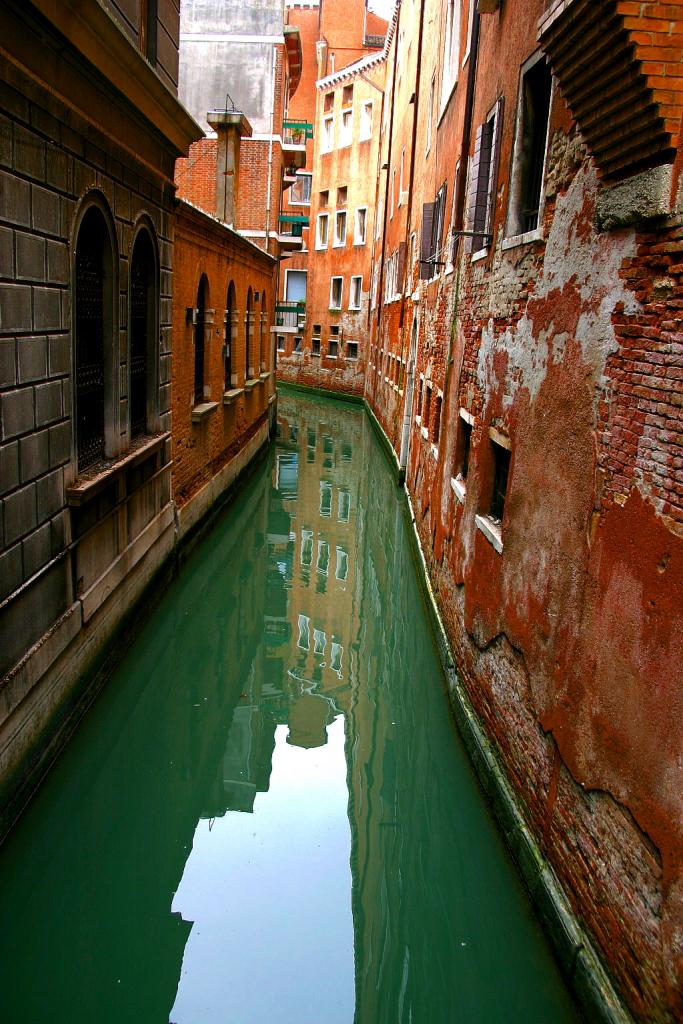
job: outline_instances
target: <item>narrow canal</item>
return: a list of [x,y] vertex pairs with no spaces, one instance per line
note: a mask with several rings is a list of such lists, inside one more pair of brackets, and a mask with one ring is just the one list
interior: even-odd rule
[[488,813],[449,716],[437,659],[415,576],[400,498],[369,421],[361,411],[334,402],[281,395],[278,438],[270,457],[184,566],[0,853],[0,1017],[9,1024],[164,1024],[433,1024],[562,1023],[579,1019]]

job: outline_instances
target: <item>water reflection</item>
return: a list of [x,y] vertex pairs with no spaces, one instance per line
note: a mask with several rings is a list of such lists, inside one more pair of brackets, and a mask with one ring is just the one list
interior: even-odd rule
[[282,396],[275,451],[224,519],[193,553],[0,856],[0,962],[3,1020],[15,1022],[225,1022],[332,1022],[366,1024],[576,1020],[451,728],[416,582],[397,493],[367,419],[360,411],[332,403]]

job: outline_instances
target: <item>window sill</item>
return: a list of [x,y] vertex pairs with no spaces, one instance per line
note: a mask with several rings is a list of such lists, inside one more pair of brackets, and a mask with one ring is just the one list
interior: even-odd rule
[[365,238],[364,240],[354,241],[354,244],[353,242],[354,247],[360,247],[365,246],[366,242]]
[[236,401],[238,397],[244,393],[244,389],[240,388],[230,389],[223,393],[223,405],[226,406],[231,404]]
[[361,311],[361,307],[359,306],[349,306],[348,309],[349,312],[357,312]]
[[164,443],[171,436],[169,432],[153,436],[145,435],[134,439],[129,450],[120,458],[109,463],[100,463],[87,470],[65,489],[66,501],[68,506],[79,506],[90,500],[94,496],[111,481],[112,477],[122,471],[127,470],[150,456],[162,447]]
[[429,436],[429,432],[427,427],[423,426],[421,428],[421,433],[424,439],[427,440]]
[[520,246],[543,240],[543,233],[541,227],[531,231],[506,238],[502,241],[502,250],[505,251]]
[[259,378],[261,382],[265,382],[266,381],[270,378],[271,374],[269,371],[265,371],[260,374]]
[[415,419],[415,422],[418,427],[421,426],[422,419],[420,415],[416,415],[414,419]]
[[244,389],[250,391],[252,390],[261,383],[259,378],[250,378],[244,381]]
[[481,249],[476,252],[471,254],[471,263],[475,263],[480,261],[484,259],[489,255],[489,251],[488,247],[484,247],[486,248]]
[[327,245],[316,245],[315,247],[315,251],[326,251],[327,249]]
[[319,352],[311,352],[311,358],[316,358],[316,359],[320,358],[321,353]]
[[334,307],[330,306],[327,311],[334,313],[338,313],[342,311],[341,306],[339,307]]
[[191,422],[194,424],[199,424],[218,408],[218,402],[205,402],[194,406],[192,409],[191,418]]
[[457,500],[462,504],[464,504],[466,496],[466,485],[460,476],[456,478],[451,478],[450,483],[451,488],[453,491]]
[[502,554],[503,548],[501,525],[493,521],[490,517],[477,514],[475,517],[475,522],[476,526],[493,546],[497,553]]
[[431,454],[435,462],[438,458],[438,447],[436,444],[432,444],[431,447]]
[[334,242],[332,247],[335,248],[344,248],[346,245],[346,240],[342,241],[336,241]]

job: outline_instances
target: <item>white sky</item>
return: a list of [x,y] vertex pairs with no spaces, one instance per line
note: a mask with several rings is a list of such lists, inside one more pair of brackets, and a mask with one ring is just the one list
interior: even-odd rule
[[369,0],[368,4],[368,8],[388,21],[390,19],[394,4],[394,0]]

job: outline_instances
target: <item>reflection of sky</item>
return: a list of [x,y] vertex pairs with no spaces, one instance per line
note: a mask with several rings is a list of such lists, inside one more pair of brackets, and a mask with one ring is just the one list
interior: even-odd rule
[[286,743],[287,726],[277,727],[269,792],[257,796],[253,814],[229,812],[211,824],[201,819],[172,909],[194,923],[185,950],[178,991],[170,1019],[177,1024],[204,1024],[233,1021],[237,1024],[305,1024],[309,1021],[348,1024],[354,1019],[353,925],[351,907],[350,837],[343,720],[340,716],[328,727],[328,745],[305,751]]

